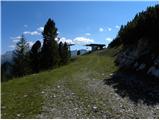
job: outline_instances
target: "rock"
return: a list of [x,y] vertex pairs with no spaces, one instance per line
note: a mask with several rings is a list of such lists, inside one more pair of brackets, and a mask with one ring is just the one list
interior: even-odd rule
[[113,73],[109,74],[111,76],[114,74],[111,74]]
[[93,111],[96,112],[98,111],[96,106],[93,106]]
[[157,57],[154,61],[154,65],[159,65],[159,59]]
[[139,70],[143,70],[144,69],[146,65],[145,64],[141,64],[138,69]]
[[22,114],[17,114],[17,117],[20,117],[21,115]]
[[6,106],[2,106],[1,109],[6,109]]
[[138,63],[137,62],[134,64],[134,68],[138,67]]
[[151,66],[147,72],[147,74],[154,75],[152,76],[158,77],[159,75],[159,69],[156,69],[153,65],[152,68]]
[[44,94],[46,92],[43,91],[40,93]]
[[29,95],[25,95],[22,97],[27,97]]
[[60,86],[57,86],[57,88],[60,88]]

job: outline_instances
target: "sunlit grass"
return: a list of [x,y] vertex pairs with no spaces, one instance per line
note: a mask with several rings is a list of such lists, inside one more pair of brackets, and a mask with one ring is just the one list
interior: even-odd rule
[[[84,83],[85,85],[85,80],[82,79],[91,79],[96,78],[94,79],[100,80],[104,77],[100,74],[105,74],[105,75],[109,74],[113,72],[117,69],[113,63],[114,59],[111,55],[106,53],[111,51],[107,50],[102,51],[95,52],[91,54],[77,57],[76,60],[70,63],[69,64],[53,70],[42,72],[38,74],[35,74],[11,80],[7,82],[2,83],[2,118],[35,118],[36,115],[41,111],[43,103],[43,99],[42,95],[44,94],[43,91],[47,86],[52,86],[57,82],[62,79],[66,80],[67,82],[66,87],[68,87],[76,93],[83,99],[88,93],[86,91],[83,87]],[[85,72],[89,73],[89,77],[85,78]],[[77,78],[78,80],[80,82],[77,82]]]

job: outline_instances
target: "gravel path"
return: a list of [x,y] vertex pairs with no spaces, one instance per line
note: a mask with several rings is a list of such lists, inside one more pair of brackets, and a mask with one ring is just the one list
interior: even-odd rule
[[80,96],[67,86],[67,81],[63,80],[58,81],[54,86],[51,86],[42,91],[42,94],[45,100],[43,104],[43,107],[41,113],[36,117],[38,118],[45,119],[49,118],[51,119],[55,118],[59,119],[61,118],[65,119],[70,118],[74,119],[79,118],[83,119],[92,118],[92,119],[97,118],[101,119],[106,118],[106,119],[111,118],[120,118],[118,119],[127,118],[150,118],[150,119],[159,117],[159,105],[149,106],[143,103],[143,101],[140,101],[136,104],[132,102],[129,98],[125,97],[123,98],[116,93],[114,88],[113,87],[109,85],[105,85],[103,80],[92,79],[85,79],[88,80],[83,86],[80,86],[87,91],[85,95],[84,96]]

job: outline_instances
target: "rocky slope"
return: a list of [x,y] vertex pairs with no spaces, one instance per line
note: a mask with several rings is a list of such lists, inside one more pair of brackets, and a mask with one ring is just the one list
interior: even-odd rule
[[150,46],[148,42],[147,43],[147,38],[143,38],[141,39],[140,39],[136,46],[133,46],[124,50],[117,55],[117,58],[115,62],[119,65],[120,68],[125,68],[134,69],[136,71],[144,73],[150,76],[152,76],[158,78],[159,76],[159,56],[158,56],[153,53],[152,54],[148,46]]
[[154,78],[158,79],[159,75],[159,27],[158,29],[159,23],[159,5],[155,5],[157,6],[149,7],[145,10],[147,11],[143,11],[137,14],[132,21],[129,21],[125,26],[121,26],[121,28],[117,36],[109,45],[110,48],[115,47],[121,46],[122,48],[117,57],[116,61],[115,61],[120,68],[124,69],[137,71],[141,73],[145,76],[150,76]]

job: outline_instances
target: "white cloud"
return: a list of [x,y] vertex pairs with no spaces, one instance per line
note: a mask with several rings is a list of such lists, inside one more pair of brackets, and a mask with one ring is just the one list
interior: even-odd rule
[[103,28],[99,28],[99,31],[102,32],[105,30]]
[[85,33],[86,36],[90,36],[92,34],[90,33]]
[[108,31],[111,31],[113,29],[109,27],[108,26]]
[[29,25],[24,25],[25,28],[29,27],[27,26]]
[[9,45],[8,47],[12,48],[13,50],[15,47],[15,45]]
[[108,37],[107,36],[106,41],[111,42],[112,40],[112,38]]
[[12,42],[16,43],[20,40],[21,36],[16,36],[18,37],[10,37],[11,40],[12,38]]
[[19,40],[20,39],[15,39],[11,42],[17,43]]
[[37,31],[43,32],[44,28],[45,27],[41,27],[37,28]]
[[63,37],[61,38],[60,38],[59,42],[64,42],[62,43],[66,42],[70,44],[85,45],[83,44],[93,43],[94,41],[94,40],[89,38],[83,37],[77,37],[72,40],[73,39],[68,39],[64,37]]
[[117,25],[114,27],[118,29],[121,27]]
[[22,33],[24,34],[29,34],[30,32],[29,31],[25,31],[25,32]]
[[41,33],[37,31],[31,31],[33,32],[28,31],[24,31],[26,32],[23,32],[23,34],[30,35],[40,35]]
[[65,38],[66,37],[61,37],[63,38],[60,38],[59,42],[63,42],[64,43],[65,42],[69,44],[74,44],[73,40]]
[[36,28],[38,29],[34,31],[24,31],[23,34],[28,35],[32,35],[30,36],[37,35],[41,35],[41,31],[42,33],[44,29],[44,27],[38,27],[40,28]]
[[19,36],[15,37],[10,37],[10,39],[20,39],[21,37],[22,36]]
[[95,41],[93,39],[82,37],[76,37],[73,41],[75,44],[82,45],[90,43],[93,43]]

